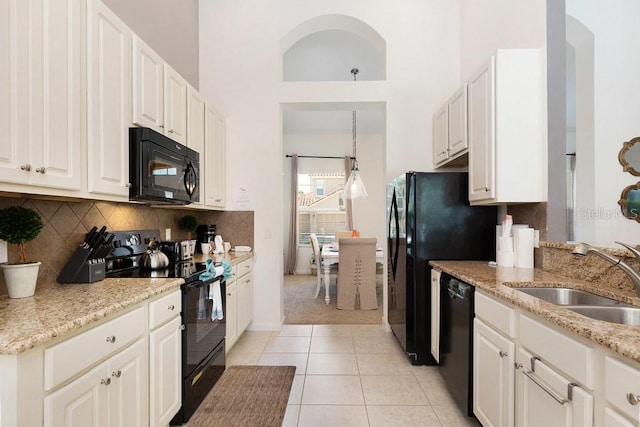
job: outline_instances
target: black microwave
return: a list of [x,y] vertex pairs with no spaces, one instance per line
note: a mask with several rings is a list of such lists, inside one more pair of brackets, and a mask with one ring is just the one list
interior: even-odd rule
[[162,204],[178,204],[183,205],[199,201],[200,186],[199,175],[199,153],[149,128],[136,127],[129,130],[129,152],[130,200],[143,201]]

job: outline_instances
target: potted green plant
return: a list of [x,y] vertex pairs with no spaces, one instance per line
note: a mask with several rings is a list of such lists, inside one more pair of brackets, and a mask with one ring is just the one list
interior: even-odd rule
[[192,239],[192,235],[196,230],[198,225],[198,221],[194,216],[190,215],[184,215],[179,221],[178,225],[181,230],[186,232],[187,236],[187,240],[189,240],[190,253],[191,257],[195,252],[196,240]]
[[25,244],[33,240],[43,228],[43,224],[39,215],[32,209],[19,206],[12,206],[0,210],[0,238],[12,244],[18,244],[18,262],[1,264],[8,292],[9,298],[24,298],[34,295],[40,262],[28,261],[25,252]]

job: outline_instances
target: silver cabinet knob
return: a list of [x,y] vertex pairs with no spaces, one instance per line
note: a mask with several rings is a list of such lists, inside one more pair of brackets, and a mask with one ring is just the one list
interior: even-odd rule
[[163,125],[159,125],[159,128],[164,129],[165,126]]
[[43,165],[42,167],[39,167],[35,169],[36,172],[41,174],[45,174],[46,173],[46,169]]
[[186,329],[185,325],[181,325],[180,328],[180,330],[185,330]]
[[113,343],[117,342],[116,341],[116,337],[114,336],[110,336],[106,337],[106,342]]
[[120,378],[121,374],[121,370],[117,370],[117,371],[112,372],[112,376],[116,378]]
[[25,164],[20,166],[20,169],[25,171],[27,172],[31,171],[31,165],[29,164]]
[[128,183],[126,184],[125,185],[126,188],[131,188],[132,186],[132,184],[130,183]]
[[106,378],[101,380],[101,384],[108,386],[110,385],[111,381],[111,379],[110,378]]
[[502,358],[504,358],[508,356],[508,353],[505,352],[501,350],[499,352],[499,356]]
[[175,307],[173,304],[168,306],[168,310],[172,311],[176,308]]
[[640,402],[640,395],[632,394],[634,393],[628,392],[626,396],[627,400],[630,404],[635,406],[636,405]]

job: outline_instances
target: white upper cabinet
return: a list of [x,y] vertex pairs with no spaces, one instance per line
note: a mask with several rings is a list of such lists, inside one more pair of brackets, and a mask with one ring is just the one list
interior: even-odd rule
[[165,81],[164,97],[165,135],[178,142],[186,145],[187,121],[187,81],[167,64],[165,63],[164,67]]
[[434,167],[466,165],[468,159],[464,155],[468,152],[467,123],[467,94],[465,85],[454,94],[447,102],[444,106],[437,111],[433,118],[433,159]]
[[164,122],[164,60],[138,37],[135,34],[132,39],[132,84],[133,92],[132,101],[133,123],[140,126],[152,128],[158,132],[163,134]]
[[204,187],[205,181],[202,172],[205,162],[204,158],[205,154],[205,100],[201,94],[188,84],[187,95],[187,146],[193,150],[197,151],[200,155],[200,183],[199,187],[200,191],[199,204],[202,205],[205,201],[205,192]]
[[88,156],[88,192],[119,196],[128,200],[129,156],[129,134],[128,130],[131,125],[131,42],[132,32],[119,18],[98,0],[88,0],[87,5],[87,118],[88,142],[87,146]]
[[185,79],[174,70],[152,49],[137,36],[133,34],[132,89],[132,121],[135,125],[151,128],[183,144],[187,145],[187,89],[188,85]]
[[0,146],[0,181],[20,184],[69,190],[79,190],[81,186],[81,145],[83,141],[82,126],[82,64],[81,51],[83,12],[81,0],[7,0],[0,3],[0,124],[4,132],[3,142]]
[[468,80],[468,110],[469,178],[469,199],[472,204],[488,204],[521,203],[546,201],[546,136],[545,125],[543,73],[539,49],[500,49]]
[[205,204],[208,206],[222,208],[225,206],[226,191],[226,126],[224,118],[215,111],[207,101],[205,108],[205,149],[204,178]]

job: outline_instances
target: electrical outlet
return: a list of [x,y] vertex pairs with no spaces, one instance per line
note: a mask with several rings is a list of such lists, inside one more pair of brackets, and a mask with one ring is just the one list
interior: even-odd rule
[[539,248],[540,241],[539,240],[539,230],[534,230],[534,248]]
[[0,263],[8,262],[7,243],[6,241],[0,239]]
[[171,241],[172,234],[171,232],[171,228],[166,228],[165,231],[165,241]]

